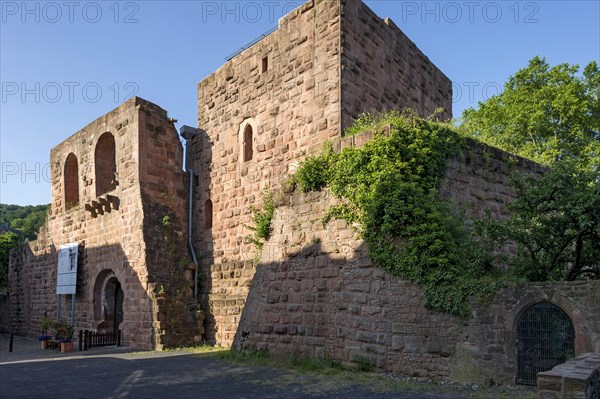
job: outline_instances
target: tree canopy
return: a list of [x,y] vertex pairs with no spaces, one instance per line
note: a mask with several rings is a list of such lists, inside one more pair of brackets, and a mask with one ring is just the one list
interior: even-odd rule
[[8,267],[10,250],[18,245],[20,241],[19,235],[10,232],[0,235],[0,293],[5,292],[8,287]]
[[550,165],[557,161],[570,159],[575,161],[579,169],[598,169],[600,162],[600,70],[596,61],[590,62],[583,70],[582,76],[578,76],[579,66],[566,64],[550,66],[545,59],[536,56],[530,61],[528,66],[520,70],[508,79],[501,94],[479,103],[479,107],[465,110],[460,120],[460,129],[464,133],[498,148],[528,158],[545,165]]
[[18,230],[23,237],[30,240],[35,240],[37,237],[38,230],[43,223],[49,206],[48,205],[26,206],[0,204],[0,225],[4,225],[13,230]]
[[534,57],[528,66],[509,78],[502,93],[480,104],[478,109],[471,108],[464,111],[459,129],[465,134],[507,151],[536,161],[551,168],[541,178],[514,173],[513,180],[518,198],[510,205],[513,215],[507,222],[491,224],[492,239],[509,241],[516,244],[518,251],[507,259],[514,274],[531,281],[572,280],[582,278],[600,278],[600,72],[597,62],[590,62],[578,77],[579,66],[564,64],[551,67],[543,58]]
[[0,204],[0,237],[0,293],[5,292],[8,287],[8,267],[10,250],[26,240],[35,240],[39,229],[45,219],[49,205],[28,206],[24,206]]
[[513,179],[517,192],[517,199],[509,206],[514,216],[504,223],[498,223],[498,238],[511,240],[517,244],[517,252],[508,260],[513,273],[530,281],[570,281],[583,278],[600,278],[600,183],[600,174],[592,171],[579,171],[574,173],[575,167],[568,162],[558,162],[541,179],[525,174],[514,174]]

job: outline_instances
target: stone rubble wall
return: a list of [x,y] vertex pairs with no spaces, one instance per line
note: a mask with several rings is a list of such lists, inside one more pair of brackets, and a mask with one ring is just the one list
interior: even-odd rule
[[[423,292],[418,286],[394,276],[373,265],[367,254],[367,249],[354,230],[342,221],[333,221],[323,226],[322,219],[329,207],[338,201],[326,190],[309,194],[289,193],[283,196],[283,205],[277,208],[273,221],[273,235],[263,248],[234,344],[236,348],[254,348],[279,353],[297,352],[319,357],[328,356],[348,364],[366,362],[381,370],[415,376],[438,377],[465,382],[513,384],[515,377],[516,363],[514,347],[517,318],[526,307],[544,299],[557,304],[567,311],[574,322],[577,336],[576,353],[600,350],[600,282],[548,283],[511,284],[498,292],[491,302],[480,304],[473,299],[473,318],[466,321],[447,314],[432,312],[424,307]],[[476,217],[488,207],[495,217],[504,217],[506,204],[514,198],[514,193],[508,185],[508,178],[511,168],[503,166],[509,154],[472,142],[472,146],[451,161],[442,193],[468,206]],[[516,159],[516,163],[521,170],[536,173],[541,168],[532,162]],[[342,139],[340,147],[352,145],[363,142],[364,137]]]

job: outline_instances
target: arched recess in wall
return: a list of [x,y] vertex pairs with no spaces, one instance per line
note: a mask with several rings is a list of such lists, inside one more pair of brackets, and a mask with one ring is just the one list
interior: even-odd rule
[[212,228],[213,222],[213,205],[212,201],[209,199],[205,201],[204,208],[204,216],[205,228],[208,229]]
[[93,302],[94,312],[94,318],[98,331],[103,332],[116,332],[119,328],[124,319],[123,302],[124,304],[124,293],[120,282],[112,270],[106,269],[99,273],[94,284]]
[[111,133],[108,132],[101,135],[95,147],[95,170],[96,192],[96,196],[99,196],[115,189],[117,185],[116,172],[116,149],[114,137]]
[[521,319],[524,313],[534,305],[541,302],[546,301],[558,307],[569,317],[573,324],[575,335],[575,356],[588,352],[594,351],[594,348],[600,346],[600,340],[594,333],[587,320],[588,316],[582,309],[579,303],[553,290],[538,289],[526,295],[521,296],[518,302],[508,314],[505,324],[505,337],[509,358],[516,362],[517,350],[517,333],[518,323]]
[[69,153],[65,162],[63,179],[65,208],[68,209],[79,205],[79,182],[78,163],[77,156],[73,153]]
[[547,301],[541,301],[529,307],[520,315],[517,325],[517,384],[537,385],[537,373],[547,371],[575,356],[575,332],[572,320],[561,308]]
[[248,123],[244,129],[243,138],[243,161],[246,162],[251,161],[253,158],[254,152],[253,148],[254,134],[252,125]]

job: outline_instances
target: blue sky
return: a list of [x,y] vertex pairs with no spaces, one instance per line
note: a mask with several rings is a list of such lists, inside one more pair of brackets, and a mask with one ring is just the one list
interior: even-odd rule
[[[0,202],[24,205],[50,203],[48,167],[50,149],[81,128],[135,94],[160,105],[182,124],[197,125],[196,84],[223,64],[226,56],[278,23],[277,19],[303,1],[63,1],[1,1],[0,5],[0,162],[2,167]],[[367,4],[381,17],[390,17],[454,83],[453,113],[457,118],[464,109],[498,92],[508,77],[524,66],[536,55],[544,56],[550,64],[566,63],[583,65],[600,58],[600,1],[426,1],[366,0]]]

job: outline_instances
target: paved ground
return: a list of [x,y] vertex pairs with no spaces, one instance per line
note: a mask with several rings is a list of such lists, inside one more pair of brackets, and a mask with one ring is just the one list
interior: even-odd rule
[[466,395],[411,390],[407,388],[382,385],[375,379],[357,380],[357,375],[333,376],[294,372],[275,368],[242,366],[218,359],[215,355],[182,351],[160,352],[136,352],[123,348],[114,348],[64,354],[51,350],[41,350],[36,339],[20,340],[13,353],[7,353],[3,338],[0,344],[0,398],[87,398],[218,398],[260,399],[275,398],[289,399],[296,398],[332,398],[355,399],[361,398],[404,399],[455,399],[468,397]]
[[0,395],[3,399],[14,398],[213,398],[371,398],[423,399],[428,398],[456,398],[460,396],[445,396],[423,393],[419,394],[381,391],[374,387],[357,384],[334,377],[325,378],[317,375],[303,375],[296,379],[292,377],[293,373],[282,370],[263,367],[245,367],[218,360],[209,354],[193,354],[185,352],[151,352],[147,353],[121,353],[63,357],[27,360],[0,364]]

